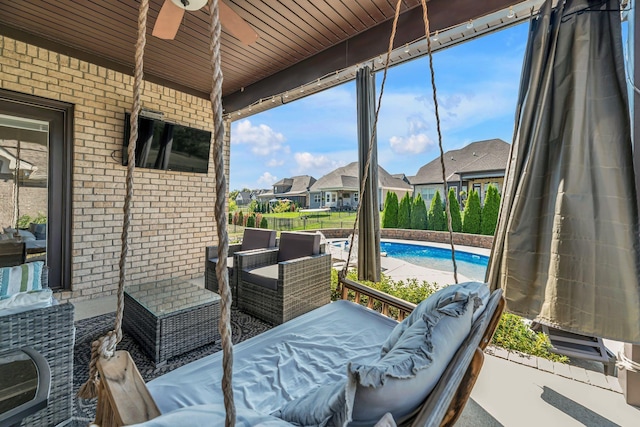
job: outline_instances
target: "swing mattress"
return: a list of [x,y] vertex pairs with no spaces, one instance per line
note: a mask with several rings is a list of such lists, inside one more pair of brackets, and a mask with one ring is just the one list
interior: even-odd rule
[[[347,377],[346,365],[350,360],[366,364],[375,360],[379,355],[380,347],[398,322],[349,301],[336,301],[276,327],[262,334],[234,346],[233,383],[235,403],[241,424],[243,412],[265,414],[263,419],[246,419],[246,423],[259,422],[276,425],[289,425],[269,415],[289,401],[304,395],[316,387],[337,382]],[[221,390],[222,368],[222,351],[179,368],[149,382],[148,387],[161,412],[166,414],[181,408],[193,407],[193,422],[202,411],[216,412],[216,407],[224,417],[223,396]],[[196,405],[209,405],[205,409]]]

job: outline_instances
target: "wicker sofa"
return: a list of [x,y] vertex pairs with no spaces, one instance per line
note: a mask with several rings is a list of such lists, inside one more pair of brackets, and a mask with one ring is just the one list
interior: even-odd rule
[[325,252],[325,246],[320,244],[321,235],[301,232],[281,232],[279,245],[277,249],[239,253],[237,257],[237,297],[239,309],[254,316],[273,324],[281,324],[330,302],[331,255]]
[[51,371],[51,389],[47,407],[33,415],[24,419],[22,426],[50,426],[57,425],[71,418],[72,414],[73,349],[74,341],[74,329],[73,325],[74,309],[73,304],[66,303],[6,316],[0,316],[0,349],[5,350],[29,346],[43,355],[49,364]]
[[[255,228],[245,228],[241,243],[229,245],[228,252],[227,265],[229,276],[229,283],[232,291],[233,305],[236,306],[237,292],[237,276],[234,266],[236,263],[237,254],[250,250],[258,250],[271,248],[275,248],[277,244],[276,231],[272,230]],[[216,269],[218,258],[218,246],[210,246],[205,248],[205,288],[218,294],[219,290],[219,286],[216,274]]]
[[[47,407],[23,420],[22,426],[55,426],[72,418],[73,349],[75,333],[74,324],[74,306],[69,303],[64,303],[42,308],[33,309],[13,314],[3,315],[0,311],[0,351],[15,349],[27,346],[32,348],[44,356],[50,366],[51,374],[51,387]],[[43,283],[46,283],[46,274],[43,272]]]

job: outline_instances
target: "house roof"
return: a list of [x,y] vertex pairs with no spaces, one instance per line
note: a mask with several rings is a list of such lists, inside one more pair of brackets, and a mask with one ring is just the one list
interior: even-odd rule
[[[500,139],[487,140],[474,142],[458,150],[449,150],[444,154],[445,166],[445,173],[447,182],[459,181],[461,174],[489,172],[490,171],[505,171],[508,160],[511,145]],[[438,157],[420,168],[415,176],[409,178],[412,185],[424,184],[435,184],[443,182],[440,158]]]
[[236,200],[239,196],[240,198],[241,196],[242,200],[246,200],[250,199],[251,193],[247,191],[242,191],[238,193],[238,196],[236,196]]
[[283,179],[274,184],[274,186],[292,186],[288,191],[281,193],[276,193],[277,196],[290,195],[292,196],[305,194],[309,189],[316,181],[314,177],[307,175],[302,175]]
[[[358,162],[353,162],[345,166],[340,167],[320,178],[316,182],[311,188],[312,193],[325,190],[339,190],[337,189],[358,191],[360,187],[359,177]],[[406,190],[411,190],[411,186],[399,178],[395,178],[388,173],[385,169],[379,166],[378,177],[378,186],[384,188]]]
[[[223,22],[221,37],[221,66],[224,77],[222,87],[225,112],[230,113],[254,105],[252,114],[282,104],[279,95],[308,84],[304,94],[291,94],[288,100],[326,89],[353,78],[351,71],[360,64],[386,53],[396,2],[389,0],[317,0],[313,1],[223,0],[225,4],[251,26],[259,36],[251,45],[244,44],[231,35]],[[21,1],[0,1],[0,34],[94,64],[131,75],[133,70],[139,1],[135,0],[101,0],[87,1],[65,0],[41,0],[37,2]],[[207,99],[212,86],[211,67],[208,53],[210,16],[208,7],[185,13],[175,40],[164,40],[150,36],[164,0],[150,0],[144,66],[145,80]],[[543,0],[430,0],[429,5],[430,30],[440,30],[439,40],[432,43],[432,49],[436,50],[529,18],[532,8],[538,9]],[[403,0],[392,62],[399,63],[425,54],[424,24],[419,0]],[[261,109],[255,108],[261,100],[273,98],[277,102],[261,103]],[[416,44],[407,55],[405,46],[412,43]],[[471,20],[476,24],[470,30],[465,24]],[[516,16],[505,19],[511,8]],[[382,68],[378,60],[373,67]],[[344,75],[336,75],[336,71],[344,71]]]

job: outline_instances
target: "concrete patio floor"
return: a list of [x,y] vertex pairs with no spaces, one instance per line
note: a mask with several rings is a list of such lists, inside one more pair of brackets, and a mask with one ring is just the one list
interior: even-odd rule
[[[574,426],[613,427],[617,426],[628,427],[640,426],[640,408],[626,404],[625,399],[616,377],[604,376],[601,364],[575,362],[565,365],[554,363],[534,357],[526,357],[491,347],[487,350],[483,368],[461,417],[456,425],[461,427],[508,426],[520,427],[535,426],[565,427]],[[441,283],[453,283],[452,275],[434,275],[433,271],[386,257],[382,262],[387,274],[396,280],[409,277]],[[76,320],[114,311],[116,307],[115,296],[75,303]],[[619,343],[606,341],[605,345],[615,352]],[[204,278],[197,278],[192,282],[203,287]]]

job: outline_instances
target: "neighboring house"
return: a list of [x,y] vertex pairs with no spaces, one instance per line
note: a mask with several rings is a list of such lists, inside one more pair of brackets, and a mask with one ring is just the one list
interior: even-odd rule
[[276,199],[281,200],[287,199],[295,203],[302,208],[310,206],[310,201],[309,192],[310,188],[317,180],[313,177],[308,175],[301,175],[283,179],[273,184],[273,190],[259,195],[258,199],[262,201],[268,201]]
[[[358,162],[353,162],[348,165],[338,168],[319,179],[311,188],[311,208],[327,207],[341,210],[345,209],[350,210],[356,209],[359,201],[359,192],[360,184],[359,177]],[[378,176],[378,201],[381,210],[388,191],[394,191],[400,199],[406,193],[411,193],[412,189],[411,185],[399,178],[393,177],[379,165]]]
[[236,195],[235,201],[238,206],[245,206],[249,204],[252,200],[255,197],[252,197],[253,193],[248,191],[240,191],[237,196]]
[[[441,164],[439,157],[420,168],[415,176],[408,178],[413,187],[414,195],[420,193],[428,207],[437,190],[443,198],[450,188],[454,188],[459,201],[465,199],[469,189],[477,190],[482,203],[489,184],[495,185],[501,194],[504,177],[511,145],[500,139],[492,139],[472,143],[460,149],[447,151],[444,155],[446,181],[446,190],[443,182]],[[459,196],[464,191],[464,197]]]

